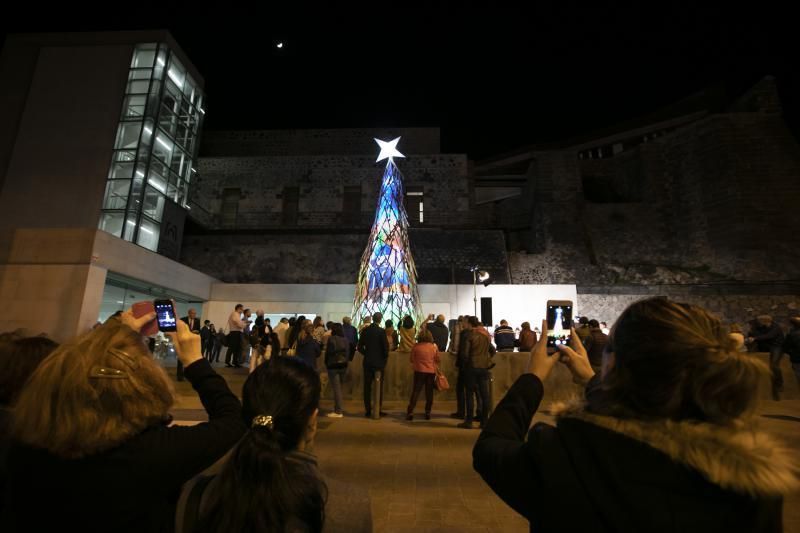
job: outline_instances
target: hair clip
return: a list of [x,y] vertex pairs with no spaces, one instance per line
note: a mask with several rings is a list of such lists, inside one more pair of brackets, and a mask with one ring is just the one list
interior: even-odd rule
[[128,379],[128,374],[123,371],[117,369],[97,366],[93,366],[90,371],[90,378],[122,379]]
[[139,366],[139,362],[135,358],[131,356],[126,352],[116,348],[112,348],[107,351],[115,357],[120,360],[130,368],[136,370]]
[[273,428],[273,417],[269,415],[259,415],[254,418],[252,422],[251,427],[261,426],[271,429]]

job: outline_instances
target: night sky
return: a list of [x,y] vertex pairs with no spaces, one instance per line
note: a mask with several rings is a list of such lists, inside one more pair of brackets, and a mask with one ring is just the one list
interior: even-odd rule
[[[631,4],[600,4],[536,3],[535,9],[464,8],[461,3],[439,3],[436,8],[414,7],[423,3],[366,3],[357,8],[320,8],[312,3],[293,2],[290,9],[238,7],[234,2],[217,2],[207,7],[197,3],[134,2],[101,11],[74,4],[26,13],[3,17],[2,32],[110,30],[168,28],[205,77],[208,100],[206,129],[264,129],[333,127],[440,126],[445,152],[466,152],[473,158],[486,157],[532,143],[558,141],[614,125],[650,112],[713,85],[721,84],[734,95],[768,74],[776,75],[790,125],[797,133],[800,56],[793,19],[786,8],[750,4],[750,10],[697,8],[694,2],[673,2],[654,13]],[[279,40],[286,44],[281,51],[274,46]]]

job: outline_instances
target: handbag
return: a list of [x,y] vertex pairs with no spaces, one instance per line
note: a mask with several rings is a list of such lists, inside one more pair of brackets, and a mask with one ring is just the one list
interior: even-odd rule
[[435,379],[434,383],[437,390],[440,391],[444,391],[449,390],[450,386],[446,376],[441,371],[437,366],[435,369]]
[[297,342],[295,342],[292,346],[292,347],[287,350],[286,354],[288,357],[292,357],[296,356]]

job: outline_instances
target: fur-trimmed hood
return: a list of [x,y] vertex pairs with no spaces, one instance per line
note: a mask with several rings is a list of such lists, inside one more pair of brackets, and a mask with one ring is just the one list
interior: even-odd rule
[[555,405],[550,411],[559,419],[568,418],[577,419],[614,432],[643,443],[665,454],[674,461],[688,466],[701,473],[706,479],[724,489],[753,496],[776,496],[791,492],[799,488],[800,463],[794,458],[796,453],[774,438],[752,426],[743,424],[739,428],[699,422],[662,420],[658,421],[646,421],[598,415],[586,411],[583,402]]

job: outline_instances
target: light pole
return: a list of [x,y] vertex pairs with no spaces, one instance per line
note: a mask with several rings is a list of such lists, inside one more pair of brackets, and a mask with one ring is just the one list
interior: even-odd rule
[[485,271],[480,270],[478,266],[474,266],[469,269],[473,274],[473,287],[474,315],[472,315],[477,317],[477,283],[479,282],[483,283],[484,286],[488,286],[490,282],[488,281],[490,277],[489,273]]

